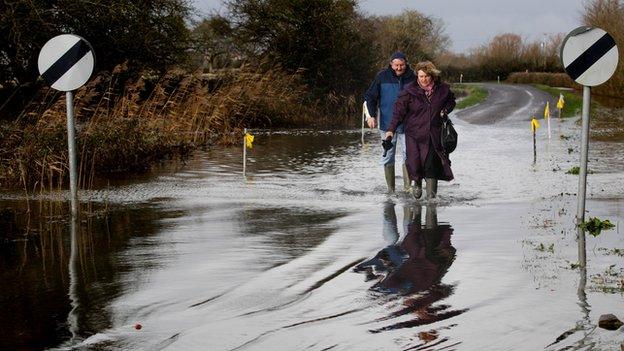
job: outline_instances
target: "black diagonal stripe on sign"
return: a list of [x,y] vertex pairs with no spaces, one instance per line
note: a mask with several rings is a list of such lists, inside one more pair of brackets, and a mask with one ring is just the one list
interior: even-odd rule
[[584,52],[565,68],[566,71],[574,81],[575,80],[586,71],[612,48],[616,45],[612,37],[606,32],[600,39],[593,44]]
[[79,40],[51,66],[41,75],[51,86],[59,79],[81,59],[90,51],[89,45],[82,40]]

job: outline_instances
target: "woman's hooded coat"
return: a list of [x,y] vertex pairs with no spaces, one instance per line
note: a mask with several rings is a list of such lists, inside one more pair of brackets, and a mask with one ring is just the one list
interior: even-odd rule
[[424,176],[424,167],[431,144],[439,157],[443,167],[443,177],[440,179],[448,181],[453,179],[450,159],[442,147],[440,138],[442,122],[441,112],[450,113],[456,105],[455,98],[448,84],[436,80],[430,100],[426,96],[425,91],[415,82],[405,87],[398,97],[393,110],[393,117],[388,130],[394,132],[401,122],[405,127],[407,157],[406,166],[411,180],[421,181]]

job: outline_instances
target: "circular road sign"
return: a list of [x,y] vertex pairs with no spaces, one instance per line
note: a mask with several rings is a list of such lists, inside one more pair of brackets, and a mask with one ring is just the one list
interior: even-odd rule
[[567,73],[573,80],[582,85],[587,86],[596,86],[605,82],[612,76],[616,69],[618,64],[618,48],[612,36],[600,28],[583,26],[575,29],[568,34],[564,40],[561,47],[560,57],[564,68]]
[[80,87],[86,83],[90,77],[93,71],[95,58],[93,50],[90,44],[84,39],[78,36],[70,34],[62,34],[51,39],[42,47],[38,60],[38,66],[40,74],[51,87],[57,90],[64,91],[72,91]]

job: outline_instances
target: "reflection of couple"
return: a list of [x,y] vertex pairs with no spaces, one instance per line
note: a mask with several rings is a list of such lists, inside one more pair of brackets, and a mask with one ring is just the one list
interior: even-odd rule
[[404,228],[407,234],[400,242],[399,237],[394,202],[386,202],[384,206],[384,220],[383,235],[389,245],[382,249],[372,258],[357,265],[354,271],[366,273],[368,281],[376,278],[377,282],[370,289],[390,294],[402,295],[404,307],[400,310],[392,312],[385,320],[410,313],[416,314],[417,319],[401,322],[381,329],[383,330],[412,327],[450,318],[463,312],[462,310],[449,310],[450,305],[433,306],[433,304],[444,299],[452,294],[453,286],[442,284],[441,280],[453,262],[456,250],[451,244],[452,227],[448,224],[437,224],[437,210],[435,204],[426,205],[425,224],[421,225],[421,205],[412,206],[404,205]]

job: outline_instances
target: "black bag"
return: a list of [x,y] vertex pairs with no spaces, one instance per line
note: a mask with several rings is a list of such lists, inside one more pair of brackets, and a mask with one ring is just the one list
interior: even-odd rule
[[441,143],[447,155],[454,151],[457,145],[458,135],[450,119],[446,116],[447,117],[443,119],[441,131]]
[[389,151],[393,146],[392,141],[392,137],[388,137],[382,141],[383,153],[383,157],[386,157],[387,151]]

